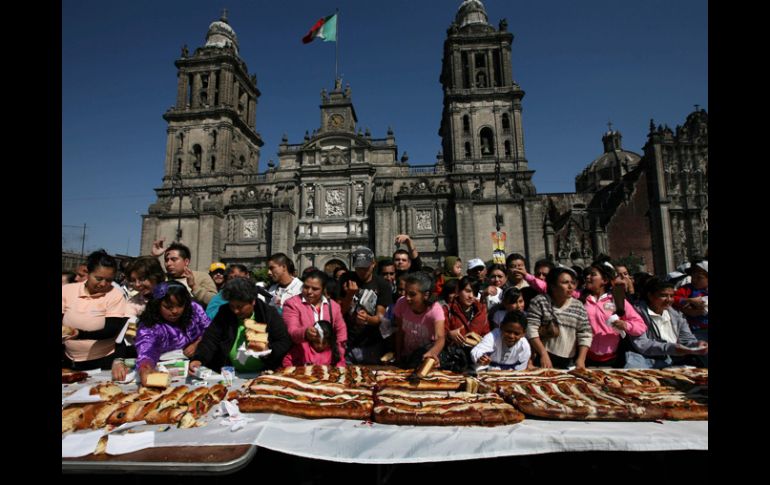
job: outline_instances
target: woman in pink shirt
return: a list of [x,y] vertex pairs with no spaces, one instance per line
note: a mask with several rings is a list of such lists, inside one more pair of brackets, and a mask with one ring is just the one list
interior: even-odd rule
[[594,336],[586,358],[586,367],[622,367],[622,352],[617,352],[621,341],[627,334],[635,338],[644,333],[647,329],[646,325],[632,305],[625,301],[623,302],[625,313],[622,317],[617,312],[617,305],[611,293],[612,283],[616,276],[614,268],[608,261],[597,260],[589,268],[585,283],[585,287],[582,298]]
[[109,369],[116,355],[116,344],[115,339],[126,323],[126,302],[122,292],[112,285],[117,269],[116,259],[101,250],[90,254],[87,260],[88,273],[85,281],[62,286],[62,341],[64,348],[63,365],[76,370]]
[[[347,328],[338,303],[325,297],[324,292],[328,278],[327,274],[319,270],[309,272],[303,276],[302,294],[291,297],[284,303],[282,317],[286,325],[293,344],[283,362],[283,366],[292,365],[317,364],[334,365],[345,368],[345,345],[347,341]],[[329,322],[333,330],[335,345],[333,350],[324,350],[324,339],[330,336],[324,331],[322,336],[315,324],[324,320]],[[300,359],[306,362],[298,363]]]
[[345,367],[345,362],[344,355],[340,354],[332,324],[326,320],[319,320],[313,327],[319,334],[319,339],[308,341],[304,341],[300,344],[293,344],[289,351],[284,358],[282,362],[283,367],[311,365],[336,365],[340,367]]

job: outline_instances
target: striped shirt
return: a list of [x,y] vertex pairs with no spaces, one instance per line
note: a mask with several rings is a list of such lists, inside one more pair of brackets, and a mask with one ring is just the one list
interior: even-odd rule
[[559,337],[542,340],[546,350],[550,353],[563,358],[573,358],[576,354],[577,346],[591,347],[593,332],[584,305],[579,300],[571,298],[561,307],[552,307],[552,300],[548,294],[537,296],[531,300],[527,315],[527,338],[531,340],[539,337],[539,326],[551,318],[550,306],[559,323]]

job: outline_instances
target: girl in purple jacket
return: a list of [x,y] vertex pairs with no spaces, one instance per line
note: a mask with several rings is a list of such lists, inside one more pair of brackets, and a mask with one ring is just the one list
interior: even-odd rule
[[153,297],[139,318],[135,344],[137,351],[137,369],[142,385],[146,385],[146,376],[153,371],[161,355],[170,351],[182,349],[187,358],[192,356],[203,333],[210,324],[210,320],[201,306],[192,300],[189,291],[181,282],[162,282],[153,289]]

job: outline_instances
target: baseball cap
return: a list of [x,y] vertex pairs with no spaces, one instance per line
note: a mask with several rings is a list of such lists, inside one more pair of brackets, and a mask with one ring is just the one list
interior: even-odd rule
[[467,264],[467,270],[469,271],[474,268],[479,267],[484,267],[486,266],[484,262],[484,261],[479,258],[474,258],[470,260],[469,260]]
[[352,256],[353,262],[352,266],[355,268],[360,268],[369,267],[373,263],[375,258],[372,250],[366,247],[358,247],[353,251]]
[[223,263],[219,262],[215,262],[210,265],[209,269],[209,273],[219,270],[225,271],[227,266]]

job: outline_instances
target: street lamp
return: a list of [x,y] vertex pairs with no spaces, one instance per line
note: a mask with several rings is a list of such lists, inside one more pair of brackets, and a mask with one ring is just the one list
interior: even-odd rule
[[181,223],[182,209],[183,187],[181,174],[175,174],[172,179],[172,191],[178,195],[179,197],[178,222],[176,234],[176,242],[180,242],[182,235]]

